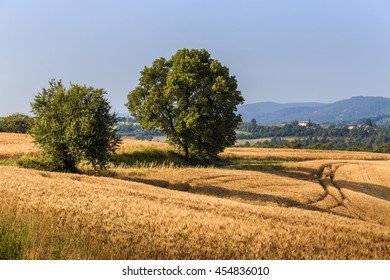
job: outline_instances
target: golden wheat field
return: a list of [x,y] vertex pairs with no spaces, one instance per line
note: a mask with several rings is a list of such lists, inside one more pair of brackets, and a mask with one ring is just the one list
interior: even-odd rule
[[[164,165],[136,167],[132,166],[115,166],[104,176],[93,176],[39,171],[11,166],[0,166],[0,218],[11,223],[23,222],[25,226],[20,227],[20,235],[27,235],[28,244],[21,257],[25,259],[275,259],[390,259],[390,155],[369,153],[273,149],[229,148],[221,156],[227,158],[243,158],[251,161],[219,167],[181,167]],[[173,150],[168,144],[144,141],[124,140],[117,153],[129,153],[144,149]],[[7,150],[2,144],[12,140],[12,134],[0,134],[0,153]],[[20,153],[31,139],[24,135],[25,142],[20,142]],[[269,165],[269,160],[277,160],[276,164]]]
[[0,159],[20,156],[27,155],[38,155],[38,148],[34,145],[32,137],[29,135],[24,134],[6,133],[0,133]]
[[390,154],[385,154],[366,152],[352,152],[348,151],[326,150],[322,151],[316,150],[294,149],[284,149],[262,148],[228,148],[220,155],[223,157],[236,157],[254,159],[270,159],[293,160],[308,160],[325,159],[336,160],[340,159],[349,160],[390,160]]

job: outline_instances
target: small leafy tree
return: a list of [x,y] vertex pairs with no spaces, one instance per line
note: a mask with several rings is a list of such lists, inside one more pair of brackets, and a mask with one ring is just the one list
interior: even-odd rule
[[141,74],[138,86],[128,94],[127,108],[146,130],[159,130],[166,134],[171,143],[177,145],[186,157],[196,158],[201,160],[213,158],[226,147],[235,143],[235,130],[241,120],[240,116],[235,114],[237,105],[241,104],[244,100],[237,88],[237,82],[234,76],[229,76],[229,69],[216,60],[211,58],[209,53],[205,50],[194,50],[181,49],[168,60],[161,58],[154,61],[151,67],[145,67]]
[[61,170],[72,171],[76,171],[76,164],[83,160],[85,160],[92,164],[94,168],[105,168],[109,161],[111,155],[121,140],[115,135],[115,130],[114,125],[116,121],[116,114],[109,113],[111,108],[108,102],[103,96],[107,93],[102,89],[97,89],[90,87],[71,84],[70,88],[66,90],[61,81],[51,80],[47,89],[43,88],[41,92],[36,95],[32,104],[32,111],[35,115],[34,123],[31,131],[34,137],[35,142],[41,146],[46,155],[50,157]]
[[18,133],[27,133],[29,130],[31,126],[33,121],[32,118],[26,115],[18,113],[16,113],[3,118],[0,118],[0,131]]

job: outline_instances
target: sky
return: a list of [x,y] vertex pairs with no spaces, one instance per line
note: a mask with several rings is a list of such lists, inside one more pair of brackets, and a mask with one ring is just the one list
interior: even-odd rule
[[30,114],[30,103],[38,92],[47,87],[50,79],[62,79],[66,86],[71,83],[103,88],[108,92],[107,98],[115,112],[127,113],[126,106],[127,94],[137,86],[141,70],[160,57],[170,58],[178,49],[205,49],[217,60],[230,69],[230,74],[235,76],[246,104],[269,101],[282,103],[293,102],[333,102],[355,96],[379,96],[390,97],[390,1],[384,0],[233,0],[130,0],[126,1],[114,0],[101,1],[57,0],[0,0],[0,116],[5,116],[16,112]]

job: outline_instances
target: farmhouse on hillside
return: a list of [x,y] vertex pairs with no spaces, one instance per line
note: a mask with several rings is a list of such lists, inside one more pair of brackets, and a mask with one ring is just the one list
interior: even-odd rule
[[308,121],[300,121],[298,122],[298,126],[306,127],[310,126],[311,123],[310,120]]

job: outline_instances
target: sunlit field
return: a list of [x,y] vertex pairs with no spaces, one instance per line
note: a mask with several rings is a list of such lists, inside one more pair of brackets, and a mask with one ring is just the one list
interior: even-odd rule
[[[206,167],[185,166],[169,144],[125,139],[118,149],[117,163],[112,165],[110,170],[97,176],[85,168],[85,174],[70,174],[40,171],[12,166],[0,166],[0,258],[7,259],[390,259],[390,173],[389,154],[353,152],[242,148],[229,148],[221,154],[223,164]],[[38,152],[30,153],[31,138],[23,134],[19,144],[14,145],[15,156],[25,153],[30,156]],[[0,133],[0,158],[4,154],[10,155],[5,143],[12,142],[12,135]]]
[[38,149],[33,142],[33,138],[29,135],[24,134],[8,133],[0,133],[0,159],[4,159],[13,157],[17,157],[25,155],[38,155]]
[[228,148],[220,155],[227,158],[236,157],[250,159],[269,159],[292,160],[305,160],[325,159],[336,160],[340,159],[347,160],[390,160],[390,155],[386,154],[367,152],[353,152],[349,151],[327,150],[322,151],[320,150],[292,149],[256,148]]

